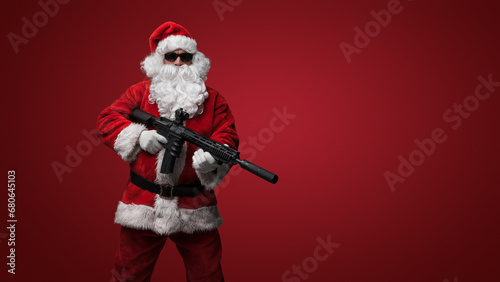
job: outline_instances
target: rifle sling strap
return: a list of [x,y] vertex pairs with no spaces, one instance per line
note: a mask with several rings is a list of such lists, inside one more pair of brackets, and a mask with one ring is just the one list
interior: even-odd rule
[[149,181],[143,178],[132,171],[130,171],[130,181],[135,185],[143,189],[159,195],[161,197],[167,199],[171,199],[174,197],[194,197],[198,195],[204,188],[201,184],[199,180],[190,184],[172,186],[170,185],[160,185]]

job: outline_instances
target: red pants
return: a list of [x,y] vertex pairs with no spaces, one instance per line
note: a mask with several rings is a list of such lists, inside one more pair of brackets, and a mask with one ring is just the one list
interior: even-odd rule
[[183,260],[186,270],[186,278],[188,282],[201,281],[207,282],[210,281],[219,282],[224,281],[221,265],[221,258],[222,252],[220,236],[217,229],[212,231],[189,234],[179,232],[166,236],[157,234],[151,231],[145,230],[139,230],[123,227],[122,226],[120,236],[120,247],[116,254],[114,268],[112,272],[112,281],[150,281],[155,264],[168,237],[174,242]]

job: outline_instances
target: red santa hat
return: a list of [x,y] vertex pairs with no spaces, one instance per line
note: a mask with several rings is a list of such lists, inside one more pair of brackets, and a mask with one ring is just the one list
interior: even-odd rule
[[168,21],[170,22],[166,22],[157,28],[151,35],[149,39],[150,48],[152,53],[157,52],[161,54],[174,51],[178,49],[181,49],[189,53],[193,53],[197,52],[197,45],[196,41],[192,38],[188,31],[182,26],[173,22]]

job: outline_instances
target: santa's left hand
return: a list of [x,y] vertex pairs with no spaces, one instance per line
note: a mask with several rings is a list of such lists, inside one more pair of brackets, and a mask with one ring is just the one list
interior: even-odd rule
[[212,172],[213,171],[219,167],[219,166],[216,161],[210,153],[206,152],[201,149],[198,149],[198,150],[194,152],[192,160],[193,160],[193,168],[199,172],[204,173]]

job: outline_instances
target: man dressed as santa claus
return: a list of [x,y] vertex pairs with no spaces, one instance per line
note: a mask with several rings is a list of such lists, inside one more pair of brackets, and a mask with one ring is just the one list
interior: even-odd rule
[[129,120],[131,112],[137,108],[155,116],[175,120],[175,110],[182,108],[190,115],[184,123],[186,127],[237,150],[239,140],[236,132],[234,118],[224,98],[215,90],[205,86],[206,75],[210,67],[210,60],[197,49],[197,44],[185,28],[173,22],[166,22],[154,31],[149,40],[151,52],[141,64],[143,70],[150,79],[131,86],[123,95],[99,115],[97,123],[99,134],[105,144],[115,150],[130,166],[130,178],[116,212],[115,223],[121,224],[120,247],[116,254],[112,281],[150,281],[155,264],[168,237],[173,241],[183,259],[186,270],[187,281],[224,281],[221,266],[221,242],[217,228],[223,224],[216,205],[217,201],[213,190],[222,180],[229,170],[229,166],[225,164],[219,165],[210,154],[188,143],[179,146],[179,154],[172,174],[165,174],[160,171],[165,150],[164,145],[168,140],[151,128]]

